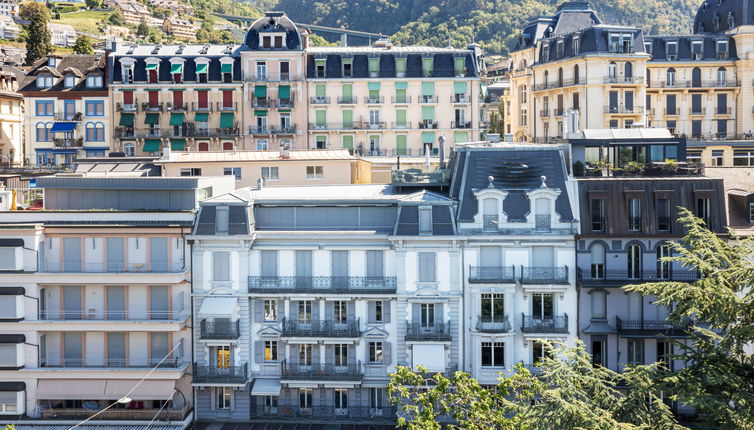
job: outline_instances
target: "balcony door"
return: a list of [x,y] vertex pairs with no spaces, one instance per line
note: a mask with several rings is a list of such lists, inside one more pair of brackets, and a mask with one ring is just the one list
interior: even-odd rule
[[107,249],[107,272],[121,272],[125,270],[124,253],[125,247],[123,238],[118,238],[112,237],[106,239]]
[[149,319],[154,320],[168,320],[170,315],[169,308],[169,291],[168,286],[149,286],[149,302],[150,314]]
[[334,353],[334,359],[333,363],[337,371],[346,371],[349,361],[348,344],[337,344],[333,345]]
[[233,350],[231,345],[222,345],[220,346],[213,347],[214,351],[212,355],[214,362],[211,366],[219,370],[226,371],[230,368],[233,361]]
[[331,251],[331,283],[333,288],[338,289],[346,289],[348,286],[349,266],[348,257],[348,251]]
[[81,249],[81,239],[77,237],[73,238],[63,238],[63,263],[65,272],[78,272],[82,271],[81,256],[82,256]]
[[83,295],[82,297],[83,287],[79,286],[63,286],[63,319],[70,320],[77,320],[82,319],[83,315]]
[[313,346],[310,344],[300,344],[299,347],[298,363],[302,370],[306,369],[310,369],[313,364],[314,360],[313,353]]
[[493,246],[484,246],[480,248],[480,266],[486,269],[496,269],[502,266],[502,251],[501,247]]
[[105,286],[107,307],[106,314],[106,319],[111,320],[122,320],[126,319],[126,310],[125,306],[126,300],[125,286]]
[[481,295],[481,319],[483,323],[500,323],[504,322],[505,305],[504,294],[494,293],[485,293]]
[[296,282],[297,287],[307,289],[311,287],[312,275],[312,251],[306,250],[297,250],[295,253],[295,271],[297,279]]
[[169,334],[166,332],[152,332],[150,335],[150,365],[153,366],[168,367],[171,360],[168,356],[170,351],[169,338]]
[[149,271],[154,272],[164,272],[168,271],[168,239],[164,237],[160,238],[150,238],[150,266]]
[[641,279],[641,249],[639,245],[630,245],[627,249],[627,275],[628,279]]
[[554,266],[554,249],[551,247],[540,246],[532,247],[532,267],[541,268],[550,268]]
[[311,324],[312,320],[312,301],[307,300],[303,300],[298,302],[298,320],[299,324]]
[[335,412],[335,416],[343,416],[347,415],[348,401],[348,389],[342,388],[336,388],[334,391],[335,400],[334,398]]
[[63,365],[66,367],[83,367],[84,363],[83,355],[84,333],[76,332],[67,332],[63,334],[63,361],[64,359]]
[[534,320],[552,320],[554,316],[554,294],[550,293],[536,293],[532,295],[532,316]]
[[122,332],[109,332],[107,335],[107,363],[109,367],[126,367],[126,334]]

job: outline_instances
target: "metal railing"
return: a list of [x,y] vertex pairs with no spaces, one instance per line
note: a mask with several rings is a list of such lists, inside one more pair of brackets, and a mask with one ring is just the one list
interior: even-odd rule
[[366,96],[368,97],[364,97],[364,103],[367,104],[380,104],[384,103],[384,97],[380,96],[376,97],[372,97]]
[[101,356],[99,362],[95,363],[93,359],[69,359],[61,358],[59,363],[50,363],[44,359],[40,363],[40,367],[47,368],[78,368],[99,369],[116,368],[120,369],[139,368],[151,368],[156,367],[160,369],[178,369],[187,363],[181,358],[168,358],[163,360],[162,357],[158,358],[151,358],[142,363],[137,363],[124,359],[106,359]]
[[642,218],[639,216],[629,216],[628,219],[628,227],[630,231],[640,231],[642,227]]
[[126,104],[116,103],[116,111],[123,112],[129,112],[134,113],[138,111],[138,106],[136,103]]
[[643,113],[644,109],[642,106],[604,106],[604,114],[639,114]]
[[285,98],[280,98],[276,99],[276,106],[282,108],[290,108],[294,107],[295,103],[295,100],[292,96],[291,98],[283,99]]
[[452,378],[458,369],[457,363],[448,363],[444,370],[440,371],[432,370],[428,370],[425,372],[420,372],[408,363],[404,362],[400,362],[396,365],[400,367],[404,367],[413,368],[414,372],[419,373],[426,379],[432,378],[439,373],[440,374],[447,378]]
[[80,122],[84,115],[80,112],[57,112],[53,115],[56,121],[65,122]]
[[696,271],[682,270],[663,272],[658,273],[656,270],[648,271],[634,270],[636,271],[620,270],[603,270],[593,273],[588,269],[579,269],[577,271],[577,280],[584,286],[620,286],[631,283],[644,282],[672,281],[687,282],[693,282],[699,279],[699,275]]
[[426,103],[437,103],[438,101],[438,96],[421,95],[418,100],[420,104],[421,102],[422,104]]
[[515,270],[514,266],[471,266],[469,274],[469,283],[511,283],[515,282]]
[[716,107],[715,109],[714,107],[713,115],[731,115],[732,113],[732,108],[729,107],[725,108]]
[[76,261],[68,262],[47,261],[40,264],[40,272],[55,273],[141,273],[145,272],[154,273],[175,273],[184,271],[184,267],[182,262],[172,263],[165,262],[125,263],[118,263],[112,262],[104,263],[85,263]]
[[506,333],[512,331],[512,327],[508,315],[489,317],[491,316],[481,316],[480,314],[476,327],[477,331],[488,333]]
[[438,170],[430,172],[416,171],[410,169],[405,171],[401,170],[396,170],[392,171],[392,184],[447,184],[450,180],[450,170],[446,169]]
[[295,134],[297,133],[297,129],[295,125],[273,127],[271,129],[271,133],[274,134]]
[[537,284],[560,283],[568,283],[568,266],[556,267],[535,267],[521,266],[521,275],[520,282],[524,284]]
[[411,127],[411,122],[409,121],[398,123],[400,122],[392,122],[390,126],[394,129],[410,129]]
[[55,147],[60,148],[68,148],[83,147],[83,138],[79,137],[80,138],[53,138],[53,142]]
[[194,111],[203,112],[207,112],[212,110],[211,105],[212,104],[208,102],[203,105],[204,106],[201,105],[197,102],[192,102],[192,110]]
[[550,117],[550,110],[548,109],[542,109],[544,110],[540,110],[539,115],[541,117]]
[[336,408],[333,406],[327,406],[303,408],[297,405],[259,406],[252,404],[252,416],[256,417],[280,420],[292,419],[293,420],[319,420],[341,422],[351,420],[385,421],[395,423],[397,410],[393,407],[387,406],[379,408],[375,408],[360,406],[349,406],[346,408]]
[[40,309],[38,319],[45,321],[81,321],[85,320],[90,321],[143,321],[147,320],[156,321],[162,320],[167,321],[185,320],[190,315],[182,309],[178,310],[142,310],[120,311],[112,311],[92,309],[91,310],[71,311],[56,309]]
[[330,97],[328,96],[316,96],[314,97],[310,97],[310,104],[319,104],[317,105],[326,104],[330,104]]
[[269,98],[252,97],[252,106],[257,107],[274,107],[274,100]]
[[216,102],[216,107],[217,111],[219,111],[232,112],[237,111],[237,106],[236,102],[229,103],[223,102]]
[[672,226],[672,222],[673,222],[672,218],[667,216],[658,216],[657,227],[658,231],[670,231]]
[[543,317],[527,316],[522,313],[522,323],[521,330],[525,333],[569,333],[568,324],[568,318],[567,314],[560,316]]
[[419,124],[419,129],[437,129],[438,127],[438,123],[439,122],[435,121],[422,120]]
[[624,320],[616,316],[616,329],[620,335],[630,335],[652,337],[687,337],[691,330],[692,322],[675,323],[665,320]]
[[342,321],[328,320],[311,320],[307,321],[283,318],[281,336],[288,337],[359,337],[361,332],[359,318]]
[[252,134],[270,134],[270,128],[267,126],[250,126],[249,129],[249,133]]
[[350,97],[338,97],[337,99],[337,103],[340,104],[353,104],[357,103],[357,97],[352,97],[354,96]]
[[408,341],[436,340],[443,341],[450,341],[451,337],[449,329],[449,324],[441,323],[430,324],[432,325],[417,323],[407,323],[405,339]]
[[215,366],[199,365],[194,362],[193,369],[193,383],[206,383],[229,384],[243,384],[247,382],[248,368],[247,362],[240,366],[233,366],[221,368]]
[[220,321],[216,320],[214,321],[202,320],[200,324],[200,339],[238,339],[240,336],[240,320],[230,321]]
[[396,292],[396,277],[329,277],[325,276],[311,277],[287,276],[249,276],[248,281],[248,292],[288,293],[293,292],[353,292],[378,294]]
[[644,77],[632,76],[613,76],[604,78],[604,83],[609,84],[619,84],[636,85],[644,83]]
[[386,123],[384,122],[373,122],[371,121],[366,123],[366,129],[385,129],[386,127]]
[[466,121],[460,122],[452,121],[451,124],[451,128],[458,129],[468,129],[472,128],[472,125],[471,121]]
[[470,98],[471,97],[466,94],[455,94],[449,98],[451,103],[460,104],[470,103],[471,102]]
[[551,232],[551,215],[535,215],[535,232]]
[[49,408],[45,407],[41,409],[41,417],[47,419],[80,419],[89,418],[96,413],[99,420],[122,420],[127,421],[131,420],[146,421],[156,420],[157,421],[181,421],[186,417],[190,409],[187,407],[180,409],[160,409],[156,408],[134,409],[129,408],[125,409],[112,408],[105,410],[100,410],[68,408]]
[[162,112],[164,107],[164,105],[161,101],[156,103],[143,103],[142,106],[142,110],[146,112]]
[[185,103],[176,105],[171,103],[167,103],[167,111],[172,112],[183,112],[187,111],[187,106],[189,106]]
[[497,232],[499,228],[499,215],[483,215],[483,225],[482,230],[485,232]]
[[184,136],[191,137],[213,137],[217,136],[221,137],[226,136],[234,136],[236,137],[240,135],[240,128],[236,127],[231,128],[206,128],[208,129],[190,128],[184,132]]
[[289,363],[284,360],[281,364],[281,380],[311,380],[326,381],[330,380],[345,381],[358,381],[362,379],[363,375],[361,363],[350,364],[341,366],[330,364],[309,364]]

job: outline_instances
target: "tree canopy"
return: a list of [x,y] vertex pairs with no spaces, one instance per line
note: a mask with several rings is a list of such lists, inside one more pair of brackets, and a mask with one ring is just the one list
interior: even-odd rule
[[94,52],[92,45],[92,41],[90,37],[85,35],[78,36],[74,45],[72,49],[75,54],[93,54]]
[[50,14],[48,9],[44,3],[34,2],[24,2],[21,7],[19,13],[19,17],[30,22],[25,26],[26,34],[26,47],[27,51],[25,61],[27,65],[31,65],[36,61],[52,52],[51,34],[47,26],[50,19]]

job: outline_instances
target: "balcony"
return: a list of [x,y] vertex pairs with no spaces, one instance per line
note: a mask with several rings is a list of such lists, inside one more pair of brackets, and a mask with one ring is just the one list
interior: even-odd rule
[[345,321],[333,321],[329,320],[325,321],[308,321],[294,320],[283,318],[281,337],[320,337],[335,338],[344,337],[348,338],[359,337],[361,333],[359,319],[348,319]]
[[142,106],[142,111],[149,112],[161,112],[164,110],[164,106],[162,102],[150,103],[152,102],[148,103],[143,103]]
[[83,115],[81,112],[56,112],[54,116],[55,121],[62,122],[81,122]]
[[470,129],[472,128],[472,124],[469,120],[468,122],[464,121],[459,122],[457,121],[452,121],[451,124],[451,128],[456,129]]
[[56,148],[73,148],[82,147],[83,143],[83,138],[79,137],[80,138],[53,138],[53,143]]
[[312,381],[360,381],[363,377],[362,367],[360,363],[341,366],[330,364],[310,364],[310,365],[294,363],[288,363],[284,360],[281,364],[281,381],[299,380]]
[[411,97],[409,96],[397,97],[399,96],[392,96],[391,99],[391,103],[394,104],[410,104],[411,102]]
[[236,127],[231,128],[191,128],[185,131],[184,136],[189,137],[236,137],[240,136],[240,128]]
[[243,80],[247,82],[284,82],[301,80],[303,78],[301,76],[293,74],[289,72],[279,72],[276,76],[272,74],[268,73],[260,74],[249,74],[244,76]]
[[380,104],[384,103],[384,97],[379,96],[377,97],[370,97],[368,96],[364,98],[364,103],[367,104]]
[[480,315],[475,329],[479,332],[488,333],[506,333],[512,331],[512,327],[508,315],[500,316],[482,316]]
[[535,215],[535,232],[542,233],[546,233],[551,231],[551,215]]
[[216,320],[214,321],[202,320],[200,324],[200,339],[213,340],[237,340],[240,336],[240,320],[230,321],[220,321]]
[[690,109],[689,110],[689,115],[699,115],[697,116],[705,115],[706,113],[706,109],[702,108],[692,108]]
[[551,113],[549,109],[543,109],[545,110],[540,110],[539,115],[539,116],[544,118],[552,116],[551,115]]
[[522,322],[521,331],[524,333],[532,333],[539,334],[554,333],[565,334],[569,333],[568,324],[568,318],[567,314],[560,316],[543,317],[525,316],[522,312]]
[[418,186],[425,186],[429,184],[438,185],[449,184],[450,180],[450,169],[439,169],[432,171],[424,171],[417,169],[409,169],[407,170],[396,170],[392,171],[392,185],[409,186],[413,185]]
[[731,115],[732,113],[732,108],[728,107],[729,108],[723,108],[717,107],[719,108],[715,108],[713,112],[713,115]]
[[523,284],[568,284],[568,266],[558,267],[532,267],[522,266],[520,282]]
[[449,329],[449,324],[442,323],[429,325],[418,323],[408,323],[406,329],[405,341],[444,341],[448,342],[451,341],[451,337]]
[[343,293],[389,294],[396,292],[396,277],[308,277],[286,276],[271,277],[249,276],[248,281],[248,289],[250,293],[275,293],[288,294],[296,292]]
[[411,129],[411,122],[407,121],[403,122],[392,122],[390,126],[394,129]]
[[337,103],[340,104],[345,104],[347,105],[354,104],[358,101],[356,97],[338,97],[337,99]]
[[607,106],[603,109],[605,114],[625,114],[629,115],[636,114],[640,114],[644,111],[643,107],[637,106]]
[[233,112],[237,111],[237,106],[236,102],[218,102],[217,101],[216,106],[217,111],[224,112]]
[[450,102],[454,104],[466,104],[471,103],[471,99],[469,95],[465,94],[454,94],[454,95],[450,97]]
[[[447,378],[452,378],[458,370],[458,365],[455,363],[447,363],[445,369],[442,371],[438,371],[428,370],[425,372],[419,372],[418,369],[413,369],[410,363],[400,362],[396,366],[402,367],[406,367],[410,368],[415,372],[421,374],[425,380],[432,379],[435,375],[440,374]],[[430,380],[428,383],[432,384],[434,382]]]
[[386,123],[384,122],[375,122],[369,121],[371,122],[366,123],[366,128],[372,130],[381,129],[385,129],[386,127]]
[[693,282],[700,279],[697,272],[693,271],[673,271],[669,273],[659,274],[655,271],[648,272],[620,270],[611,270],[595,271],[594,274],[591,270],[577,269],[577,279],[582,287],[621,287],[625,285],[638,283],[649,282],[675,281],[678,282]]
[[158,358],[147,359],[144,363],[135,363],[125,359],[104,359],[88,361],[84,359],[64,359],[62,357],[58,363],[51,363],[45,360],[40,360],[40,367],[45,368],[78,369],[146,369],[152,368],[165,369],[179,369],[188,363],[182,359],[176,358],[170,358],[166,359]]
[[630,85],[641,85],[644,81],[644,77],[620,76],[613,76],[604,78],[604,84]]
[[295,104],[295,100],[293,98],[289,98],[283,99],[284,98],[279,98],[277,99],[276,100],[276,106],[279,108],[293,108]]
[[176,105],[169,103],[167,105],[167,111],[170,112],[186,112],[188,109],[188,105],[185,103]]
[[438,123],[437,121],[423,120],[419,123],[419,129],[437,129],[438,127]]
[[620,336],[629,337],[672,337],[679,338],[688,337],[691,331],[692,324],[690,321],[678,324],[670,322],[666,320],[624,320],[616,316],[616,328]]
[[133,103],[129,104],[126,104],[116,103],[116,111],[121,112],[126,112],[135,113],[138,111],[137,104]]
[[318,96],[314,97],[310,97],[310,104],[321,105],[331,104],[330,103],[330,97],[326,96]]
[[183,272],[185,269],[182,263],[153,262],[141,263],[118,263],[114,262],[102,263],[84,263],[77,261],[66,262],[52,261],[47,261],[40,264],[40,272],[53,273],[174,273]]
[[98,420],[127,421],[182,421],[190,411],[190,408],[187,406],[181,409],[167,408],[159,409],[155,408],[133,409],[120,409],[116,407],[105,410],[103,408],[99,410],[95,409],[57,408],[43,407],[41,410],[41,418],[46,419],[71,420],[81,420],[92,417],[96,412]]
[[515,283],[515,270],[514,266],[502,266],[498,267],[490,266],[470,266],[469,283]]
[[259,107],[270,108],[274,107],[274,103],[275,104],[273,99],[257,97],[253,97],[255,98],[252,98],[252,105],[255,107]]
[[361,406],[348,406],[347,408],[337,409],[331,406],[323,407],[300,408],[298,404],[292,405],[280,405],[273,407],[258,406],[253,402],[251,416],[258,418],[266,418],[272,420],[303,420],[307,422],[316,421],[332,421],[335,423],[341,423],[345,421],[379,421],[394,424],[397,416],[396,408],[387,406],[379,408],[373,408]]
[[270,134],[270,128],[266,126],[253,126],[249,127],[249,134],[256,135],[266,135]]
[[666,108],[664,109],[665,115],[675,116],[680,115],[680,109],[678,108]]
[[290,134],[295,134],[297,133],[297,129],[295,125],[289,125],[287,126],[272,127],[271,132],[273,134],[283,135]]
[[215,366],[197,365],[196,362],[193,366],[193,384],[218,384],[239,385],[247,383],[248,367],[247,363],[240,366],[232,366],[224,368],[219,368]]
[[419,103],[424,104],[431,104],[438,103],[438,98],[437,96],[423,95],[419,97]]
[[196,112],[208,112],[212,110],[211,108],[211,104],[209,103],[201,103],[193,102],[192,105],[192,110]]
[[39,312],[38,320],[43,321],[99,321],[118,322],[141,321],[176,321],[188,319],[189,313],[183,309],[173,310],[143,310],[121,311],[110,311],[95,309],[76,311],[69,311],[61,309],[40,309]]

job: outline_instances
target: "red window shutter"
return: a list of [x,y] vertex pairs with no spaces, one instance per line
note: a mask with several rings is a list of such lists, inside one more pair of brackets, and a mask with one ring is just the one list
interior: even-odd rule
[[157,71],[155,70],[150,70],[149,73],[149,83],[157,83],[158,81],[157,76]]
[[158,103],[158,97],[159,93],[156,91],[148,91],[149,97],[149,103],[150,107],[157,107]]
[[182,107],[183,103],[183,91],[173,91],[173,103],[174,107],[178,108]]
[[223,150],[228,151],[234,150],[233,149],[233,142],[229,142],[227,141],[223,143]]
[[233,91],[223,91],[223,107],[232,107],[233,103]]
[[182,75],[179,72],[178,74],[174,74],[173,77],[174,82],[179,83],[181,82]]
[[133,103],[133,91],[124,91],[123,94],[123,103],[126,105],[132,105]]
[[198,107],[201,108],[207,108],[208,106],[208,91],[198,91]]
[[206,142],[200,142],[198,147],[199,151],[208,151],[209,149],[208,143]]

